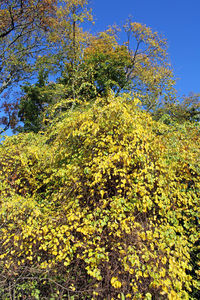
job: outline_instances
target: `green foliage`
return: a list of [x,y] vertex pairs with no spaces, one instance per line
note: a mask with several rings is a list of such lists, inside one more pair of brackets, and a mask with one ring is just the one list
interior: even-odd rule
[[38,78],[38,82],[34,85],[27,85],[23,87],[24,92],[24,96],[22,96],[18,109],[18,116],[20,120],[24,123],[24,127],[18,127],[17,130],[20,131],[30,131],[37,132],[42,129],[42,123],[43,115],[45,108],[49,103],[51,99],[45,95],[44,91],[49,87],[46,87],[48,74],[42,70],[40,70]]
[[83,59],[83,63],[86,69],[90,69],[93,73],[93,84],[96,88],[98,95],[105,96],[111,90],[116,93],[123,88],[127,90],[128,86],[130,91],[130,83],[127,79],[127,70],[132,64],[131,60],[131,56],[129,52],[127,47],[123,44],[122,46],[117,43],[116,38],[112,31],[109,30],[101,33],[96,37],[91,38],[89,46],[85,50]]
[[199,122],[200,120],[200,106],[199,95],[197,94],[190,94],[189,96],[185,96],[179,101],[168,103],[167,103],[157,110],[154,114],[155,119],[158,119],[162,118],[164,114],[168,116],[168,120],[170,117],[170,122],[174,122],[183,123],[187,121],[194,122]]
[[9,295],[10,291],[20,296],[28,290],[35,298],[44,299],[105,299],[110,298],[119,299],[189,299],[192,291],[197,291],[199,274],[197,270],[199,256],[195,254],[195,268],[190,254],[196,249],[199,238],[198,228],[200,187],[199,146],[199,125],[190,123],[173,126],[154,121],[149,113],[140,110],[138,97],[133,98],[128,93],[116,98],[111,95],[107,99],[99,98],[95,103],[64,112],[54,122],[44,134],[24,133],[9,138],[1,145],[0,158],[0,230],[1,238],[0,251],[1,291],[2,295]]

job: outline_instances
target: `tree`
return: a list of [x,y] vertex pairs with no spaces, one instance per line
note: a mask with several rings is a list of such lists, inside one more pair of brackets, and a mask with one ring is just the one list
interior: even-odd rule
[[127,42],[123,45],[119,45],[115,35],[115,31],[111,29],[92,38],[89,45],[84,52],[83,61],[87,67],[93,71],[93,84],[96,86],[98,94],[103,95],[105,91],[111,89],[118,95],[124,91],[132,91],[138,94],[145,109],[150,110],[156,110],[160,104],[174,100],[175,95],[173,75],[166,51],[167,46],[166,41],[159,36],[157,32],[153,32],[149,27],[129,20],[124,27],[127,34]]
[[44,95],[43,91],[45,90],[45,86],[47,83],[47,78],[48,74],[40,70],[39,75],[38,81],[34,86],[30,85],[27,85],[23,87],[25,94],[20,100],[20,103],[18,107],[18,116],[21,122],[25,123],[24,124],[23,128],[21,127],[16,129],[19,131],[23,130],[24,131],[30,131],[37,132],[43,128],[41,128],[42,122],[42,113],[44,112],[45,106],[49,103],[50,99]]
[[[39,52],[42,52],[44,48],[44,38],[45,34],[49,29],[51,25],[51,16],[55,19],[56,11],[55,1],[36,1],[28,0],[26,1],[16,0],[14,1],[1,1],[0,20],[0,39],[1,43],[0,52],[0,91],[1,97],[3,97],[2,93],[6,91],[7,99],[9,94],[7,89],[18,84],[24,80],[29,78],[34,70],[35,61]],[[12,123],[10,117],[13,114],[9,114],[3,117],[5,126],[4,131]],[[7,100],[4,106],[9,105]]]
[[130,84],[127,80],[127,69],[130,67],[132,58],[128,49],[125,45],[119,45],[116,39],[115,32],[111,29],[107,30],[107,31],[99,33],[97,36],[91,37],[88,47],[84,51],[83,61],[82,65],[86,70],[89,69],[91,73],[91,80],[90,84],[94,86],[96,91],[96,95],[101,96],[105,96],[109,94],[111,89],[116,95],[120,89],[131,90]]
[[[61,66],[62,55],[64,52],[64,46],[61,54],[58,38],[61,33],[64,38],[65,35],[65,44],[69,44],[69,37],[74,36],[71,40],[74,48],[76,45],[76,32],[78,28],[77,24],[87,17],[89,18],[89,12],[86,8],[87,4],[87,0],[73,1],[64,1],[49,0],[36,1],[28,0],[26,1],[17,0],[13,1],[1,1],[0,22],[0,38],[1,42],[0,53],[0,70],[1,74],[0,85],[0,94],[14,85],[18,85],[25,81],[29,81],[33,75],[35,76],[40,68],[44,69],[46,67],[52,70],[57,64],[58,57]],[[10,125],[9,115],[3,118],[5,125],[5,130]]]
[[[153,33],[151,29],[143,25],[136,23],[131,23],[125,26],[128,36],[128,42],[122,45],[117,42],[117,37],[115,28],[111,28],[94,36],[90,34],[83,32],[80,26],[74,25],[73,16],[69,18],[68,28],[63,34],[61,49],[59,53],[64,56],[59,61],[61,64],[61,74],[54,86],[55,90],[54,97],[57,91],[57,104],[66,108],[74,107],[76,105],[87,101],[92,102],[98,97],[107,97],[112,91],[116,96],[125,91],[131,91],[138,94],[144,108],[148,110],[155,111],[164,103],[173,103],[175,91],[173,85],[174,84],[173,75],[167,58],[166,47],[166,42],[159,37],[157,33]],[[53,32],[56,44],[57,40],[56,34],[62,35],[59,31]],[[131,34],[135,40],[131,49]],[[61,98],[67,100],[61,104]],[[55,101],[48,102],[55,104]]]
[[[55,1],[31,1],[23,1],[17,0],[15,1],[1,1],[0,22],[0,32],[1,46],[0,59],[1,81],[0,92],[4,91],[8,87],[12,84],[26,78],[27,72],[30,73],[30,69],[33,65],[35,55],[42,51],[41,41],[44,44],[43,35],[46,31],[50,30],[51,22],[55,21],[56,11]],[[32,57],[33,62],[29,61]]]
[[164,117],[168,122],[174,122],[183,123],[187,121],[194,122],[199,122],[200,120],[200,103],[199,96],[200,95],[191,93],[189,96],[183,96],[180,100],[175,102],[167,103],[164,105],[154,113],[154,116],[157,120],[163,117],[165,114],[166,118]]
[[[127,79],[133,81],[133,87],[136,86],[136,89],[140,90],[144,99],[141,99],[145,107],[149,110],[157,108],[161,101],[169,101],[173,100],[174,96],[174,89],[173,87],[175,83],[172,72],[168,57],[167,50],[167,44],[166,40],[161,38],[157,32],[153,32],[150,28],[145,25],[136,22],[132,22],[129,19],[125,26],[125,30],[127,33],[128,39],[127,43],[129,51],[131,51],[132,55],[132,64],[129,68],[127,75]],[[132,39],[135,44],[132,51],[131,48],[131,43]]]
[[[57,80],[60,95],[63,88],[63,98],[70,100],[72,106],[81,101],[93,101],[96,97],[109,95],[111,90],[117,95],[125,91],[137,92],[145,109],[153,111],[166,102],[172,102],[174,98],[174,82],[171,67],[168,61],[166,49],[166,42],[155,32],[145,25],[128,20],[124,27],[127,34],[127,41],[121,46],[117,41],[117,35],[115,27],[94,36],[85,32],[81,26],[83,22],[93,19],[86,0],[71,1],[63,0],[59,2],[54,0],[49,1],[45,0],[37,2],[29,0],[25,1],[16,0],[13,4],[9,1],[3,2],[0,17],[2,21],[7,20],[0,28],[0,35],[3,42],[2,47],[3,54],[1,62],[3,76],[0,91],[4,90],[13,84],[22,82],[33,74],[37,74],[39,69],[54,73]],[[3,116],[3,122],[6,126],[5,130],[11,124],[17,123],[9,120],[10,113],[7,118]],[[24,99],[24,95],[21,100],[20,111],[21,115]],[[12,115],[16,117],[16,112]]]
[[[48,51],[38,58],[37,62],[38,74],[38,81],[34,84],[23,85],[23,95],[20,100],[18,114],[20,121],[24,122],[24,128],[21,126],[16,129],[22,131],[32,131],[36,132],[45,127],[43,121],[45,115],[49,117],[49,106],[54,105],[60,106],[59,111],[64,111],[67,107],[68,109],[78,101],[79,88],[81,90],[81,82],[85,83],[85,79],[86,73],[80,69],[81,56],[83,49],[90,35],[86,32],[83,31],[80,25],[85,20],[91,21],[92,19],[91,13],[87,6],[87,1],[65,1],[62,6],[58,11],[59,20],[54,24],[48,38],[49,42],[51,43],[52,53]],[[57,78],[55,82],[49,81],[48,78],[51,73]],[[44,85],[38,84],[45,73],[46,79]],[[87,93],[84,94],[86,97]],[[67,99],[67,101],[62,100]]]

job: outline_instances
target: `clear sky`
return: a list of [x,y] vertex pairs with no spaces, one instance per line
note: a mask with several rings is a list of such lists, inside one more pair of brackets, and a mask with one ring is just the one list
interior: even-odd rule
[[90,6],[92,7],[95,18],[95,24],[93,31],[102,31],[109,25],[117,24],[122,25],[130,14],[133,16],[133,21],[139,22],[148,26],[162,34],[168,41],[168,51],[174,71],[175,77],[179,79],[176,86],[179,94],[187,94],[191,92],[200,93],[200,0],[126,0],[90,0]]

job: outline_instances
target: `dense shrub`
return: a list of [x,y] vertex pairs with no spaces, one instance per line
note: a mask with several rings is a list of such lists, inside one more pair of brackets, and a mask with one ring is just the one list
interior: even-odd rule
[[180,125],[166,125],[160,122],[153,121],[151,115],[137,108],[138,100],[128,95],[116,98],[111,96],[107,101],[100,99],[88,107],[68,112],[47,132],[42,134],[27,133],[7,138],[0,148],[0,197],[1,201],[0,216],[0,230],[1,234],[0,253],[1,286],[0,293],[2,299],[7,299],[13,295],[30,299],[126,299],[189,299],[190,295],[198,287],[197,254],[192,258],[190,254],[199,250],[197,246],[199,237],[198,224],[200,187],[199,146],[199,125],[187,123]]

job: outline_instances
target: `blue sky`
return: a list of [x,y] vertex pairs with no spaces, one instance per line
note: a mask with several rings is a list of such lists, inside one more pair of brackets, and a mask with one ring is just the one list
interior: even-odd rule
[[102,31],[109,25],[117,24],[122,25],[130,14],[133,16],[133,20],[137,22],[143,23],[162,34],[168,41],[168,51],[173,68],[175,76],[178,79],[176,87],[179,95],[188,94],[191,92],[200,93],[200,0],[193,0],[189,1],[183,0],[129,0],[90,0],[90,6],[92,7],[95,18],[95,25],[92,31]]

